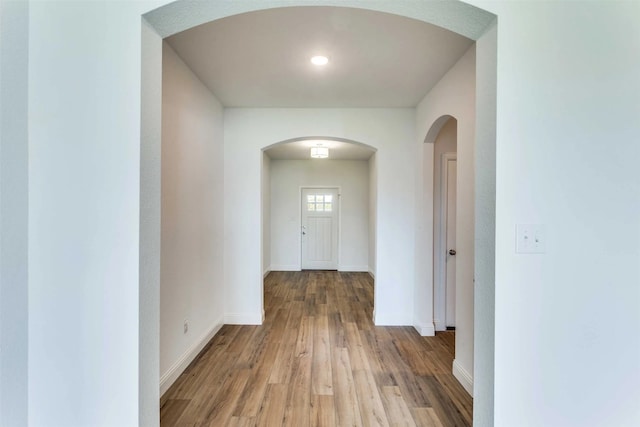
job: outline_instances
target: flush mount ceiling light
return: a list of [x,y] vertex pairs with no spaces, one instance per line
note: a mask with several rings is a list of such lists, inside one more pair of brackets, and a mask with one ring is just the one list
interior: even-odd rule
[[329,151],[328,147],[316,146],[318,147],[312,147],[310,151],[310,154],[311,158],[320,158],[320,159],[324,158],[328,158],[329,152]]
[[317,66],[323,66],[327,65],[329,61],[328,57],[324,56],[313,56],[310,61],[311,61],[311,63]]

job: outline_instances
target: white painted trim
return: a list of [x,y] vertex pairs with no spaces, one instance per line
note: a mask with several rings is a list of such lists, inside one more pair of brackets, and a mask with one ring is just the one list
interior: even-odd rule
[[300,266],[298,265],[272,265],[270,269],[270,271],[301,271]]
[[466,371],[458,362],[456,359],[454,359],[452,368],[452,372],[454,376],[471,396],[473,397],[473,376]]
[[160,396],[162,396],[179,377],[200,352],[218,332],[222,328],[223,324],[222,319],[214,324],[214,326],[190,347],[160,378]]
[[440,222],[434,225],[438,228],[438,238],[434,250],[434,266],[437,266],[434,276],[435,281],[434,286],[435,295],[434,314],[434,322],[436,317],[443,319],[444,327],[436,329],[439,330],[446,330],[446,256],[447,252],[446,235],[447,204],[446,197],[446,190],[448,183],[448,161],[453,160],[457,160],[457,152],[446,152],[441,155],[440,180],[440,188],[436,189],[438,198],[440,203]]
[[372,270],[368,270],[369,275],[375,280],[375,274]]
[[414,324],[414,327],[418,333],[422,336],[435,336],[435,330],[434,325],[432,322],[431,324],[427,323],[428,324]]
[[237,325],[262,325],[262,312],[257,313],[233,313],[225,314],[224,319],[224,324]]
[[438,331],[446,331],[446,322],[442,320],[436,319],[435,318],[433,324],[434,322],[435,330]]
[[343,272],[369,272],[369,267],[367,266],[360,266],[354,265],[352,266],[349,265],[345,266],[339,266],[338,271]]
[[263,275],[263,279],[267,277],[266,276],[273,270],[270,268],[268,268],[264,270]]

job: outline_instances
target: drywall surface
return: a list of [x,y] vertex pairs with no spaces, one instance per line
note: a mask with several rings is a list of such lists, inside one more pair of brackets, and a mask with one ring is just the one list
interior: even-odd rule
[[300,238],[301,214],[301,187],[340,187],[339,214],[338,269],[342,271],[368,271],[369,245],[369,181],[368,160],[324,160],[271,160],[271,244],[272,270],[299,270],[301,265],[301,242]]
[[162,108],[162,42],[157,33],[144,21],[141,26],[141,74],[146,77],[142,80],[141,91],[140,168],[139,232],[138,271],[139,288],[138,297],[138,317],[139,321],[138,342],[138,386],[140,391],[138,397],[138,419],[140,425],[159,425],[160,375],[160,281],[161,259],[161,206]]
[[[640,426],[640,306],[640,172],[637,163],[640,156],[640,26],[636,25],[640,10],[639,2],[472,2],[498,14],[497,89],[495,356],[495,426]],[[546,252],[542,254],[515,254],[515,224],[545,224]]]
[[[215,97],[190,70],[168,44],[164,43],[163,51],[162,196],[161,266],[160,291],[160,360],[161,392],[165,391],[211,337],[222,325],[224,315],[223,250],[224,219],[223,202],[223,109]],[[189,325],[185,333],[185,321]]]
[[[29,2],[29,300],[29,422],[31,426],[138,425],[139,369],[139,294],[141,62],[141,14],[162,2],[72,2]],[[151,357],[147,365],[157,366]],[[155,390],[147,388],[147,393],[153,395]]]
[[375,152],[368,161],[369,165],[369,246],[368,260],[369,272],[375,279],[376,269],[376,238],[377,216],[377,158]]
[[376,323],[390,325],[411,325],[413,308],[414,188],[413,156],[415,139],[415,113],[413,109],[225,109],[225,116],[225,280],[227,288],[228,320],[249,323],[260,323],[262,287],[260,232],[260,215],[255,214],[261,210],[260,188],[262,154],[261,149],[278,142],[308,136],[337,137],[365,143],[377,149],[378,191],[378,208],[376,286]]
[[442,119],[452,115],[457,121],[457,168],[456,263],[456,352],[455,356],[458,372],[464,372],[464,378],[457,377],[468,391],[472,393],[474,334],[473,324],[474,320],[473,303],[474,243],[474,183],[475,163],[474,156],[475,134],[475,46],[472,47],[429,93],[416,109],[416,120],[418,149],[422,151],[417,157],[422,175],[416,195],[417,216],[421,218],[418,231],[423,238],[416,241],[416,258],[424,261],[415,265],[417,278],[415,311],[418,324],[433,321],[424,317],[424,313],[432,313],[433,279],[433,179],[434,149],[432,141],[424,142],[426,136],[433,137],[434,123],[444,123]]
[[262,246],[263,255],[262,266],[263,275],[266,275],[271,269],[271,176],[270,178],[271,161],[270,157],[265,153],[263,153],[262,174],[262,233],[261,233],[263,241]]
[[[440,283],[441,289],[438,288],[440,278],[444,279],[446,277],[440,267],[438,249],[443,253],[449,248],[441,246],[441,242],[446,243],[446,227],[441,225],[442,201],[441,187],[442,183],[442,156],[446,153],[457,153],[457,121],[451,117],[441,129],[434,143],[433,152],[433,175],[428,178],[428,182],[433,182],[433,242],[434,256],[433,263],[434,309],[434,322],[436,329],[441,331],[446,329],[445,318],[445,287]],[[425,224],[426,228],[430,224]]]
[[27,364],[28,352],[28,107],[27,103],[28,85],[28,66],[29,6],[27,2],[1,1],[0,6],[0,426],[17,426],[26,425],[28,420],[28,368]]
[[475,178],[475,246],[474,287],[474,398],[473,424],[477,426],[494,426],[494,349],[495,345],[494,332],[495,293],[494,292],[496,259],[495,254],[495,199],[496,175],[495,171],[496,149],[495,113],[496,109],[496,74],[497,22],[483,36],[476,41],[476,129],[475,154],[476,163]]

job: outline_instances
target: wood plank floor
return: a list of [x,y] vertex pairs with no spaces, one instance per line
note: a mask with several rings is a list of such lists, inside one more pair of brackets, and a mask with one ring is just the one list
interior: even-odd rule
[[225,325],[161,399],[161,427],[182,426],[471,426],[473,400],[451,374],[454,351],[454,332],[438,333],[437,337],[420,337],[412,327],[375,327],[372,322],[373,298],[373,281],[367,273],[306,272],[271,272],[265,280],[265,302],[266,320],[262,326],[243,326]]

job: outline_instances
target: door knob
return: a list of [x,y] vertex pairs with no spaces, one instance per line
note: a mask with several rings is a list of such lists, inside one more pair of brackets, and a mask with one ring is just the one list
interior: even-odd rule
[[448,251],[449,255],[456,255],[456,251],[457,250],[451,249]]

